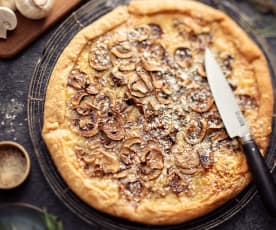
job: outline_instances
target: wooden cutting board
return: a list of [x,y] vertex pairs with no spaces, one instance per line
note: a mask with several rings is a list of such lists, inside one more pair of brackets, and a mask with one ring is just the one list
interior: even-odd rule
[[28,45],[36,39],[51,26],[60,19],[72,10],[79,4],[83,1],[81,0],[56,0],[53,8],[50,13],[46,18],[39,20],[32,20],[28,19],[23,16],[17,11],[16,12],[18,23],[16,29],[13,31],[8,31],[7,39],[0,39],[0,58],[9,58],[13,57],[21,51]]

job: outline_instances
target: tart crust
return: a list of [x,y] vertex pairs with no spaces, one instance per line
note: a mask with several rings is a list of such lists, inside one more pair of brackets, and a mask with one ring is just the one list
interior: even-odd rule
[[[271,130],[273,103],[273,95],[268,66],[264,56],[259,48],[237,24],[225,14],[208,6],[194,1],[168,0],[134,0],[127,6],[120,6],[83,29],[74,37],[61,54],[54,68],[48,87],[45,102],[44,116],[43,137],[58,170],[67,184],[80,198],[93,207],[101,211],[136,222],[158,225],[176,224],[191,220],[206,214],[215,209],[238,194],[247,186],[251,179],[244,156],[241,156],[240,162],[232,162],[234,168],[226,168],[226,172],[218,177],[213,173],[207,173],[203,179],[198,181],[198,186],[195,190],[199,194],[194,197],[183,196],[170,193],[161,198],[146,198],[136,205],[124,199],[120,196],[118,185],[112,178],[93,178],[85,177],[81,172],[74,153],[75,136],[68,127],[66,114],[68,99],[66,95],[67,79],[80,54],[88,42],[103,35],[128,21],[130,17],[138,17],[137,22],[144,17],[150,17],[158,14],[163,15],[183,14],[202,19],[209,22],[217,22],[227,39],[232,41],[236,50],[250,63],[257,83],[258,93],[258,118],[256,124],[250,124],[250,128],[253,132],[256,141],[264,153],[267,147]],[[227,170],[235,172],[230,182],[227,178]],[[215,190],[215,184],[221,184],[225,183],[223,190]],[[224,160],[224,155],[219,153],[215,157],[215,161]],[[206,190],[209,185],[210,189]]]

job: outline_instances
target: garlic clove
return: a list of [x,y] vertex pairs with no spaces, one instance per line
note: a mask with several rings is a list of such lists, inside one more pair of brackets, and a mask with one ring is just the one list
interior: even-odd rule
[[21,14],[30,19],[40,19],[46,17],[50,12],[53,7],[54,3],[54,0],[15,0],[15,3],[18,10]]
[[13,0],[0,0],[0,6],[8,7],[9,8],[14,11],[16,10],[15,1]]
[[0,38],[2,38],[6,39],[7,37],[7,30],[13,30],[16,28],[17,24],[17,19],[15,13],[10,9],[6,7],[0,7]]

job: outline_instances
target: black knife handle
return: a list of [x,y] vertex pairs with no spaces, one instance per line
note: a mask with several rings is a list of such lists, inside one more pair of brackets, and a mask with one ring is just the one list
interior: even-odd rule
[[254,140],[249,140],[244,143],[243,144],[247,159],[247,161],[253,177],[253,181],[255,182],[257,189],[265,206],[269,212],[272,216],[276,217],[276,186],[271,173],[270,172],[266,164],[264,159],[261,154]]

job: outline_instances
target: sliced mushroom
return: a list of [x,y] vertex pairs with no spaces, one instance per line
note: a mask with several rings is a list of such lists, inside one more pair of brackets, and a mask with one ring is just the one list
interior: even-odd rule
[[201,26],[200,24],[190,17],[184,17],[184,18],[180,20],[181,19],[175,19],[173,20],[173,24],[180,33],[180,34],[185,35],[186,33],[193,34],[197,34],[201,33],[205,30],[207,33],[208,27],[204,26],[206,27]]
[[206,113],[205,113],[202,115],[206,118],[208,127],[210,129],[219,129],[224,127],[223,121],[222,120],[217,110],[218,109],[212,109],[210,110]]
[[107,92],[103,93],[101,93],[97,94],[95,102],[96,102],[96,105],[100,113],[100,116],[106,117],[108,112],[110,109],[114,104],[114,100],[112,96],[112,95]]
[[141,98],[146,96],[146,95],[149,91],[146,85],[142,79],[141,79],[136,73],[129,76],[128,84],[128,88],[130,92],[130,94],[136,97]]
[[184,68],[188,68],[192,65],[193,59],[193,55],[191,49],[190,49],[186,47],[178,47],[174,52],[174,57],[175,61],[180,67]]
[[[137,151],[137,145],[140,146],[141,142],[142,142],[140,137],[131,137],[127,139],[123,142],[122,147],[129,148],[133,149],[134,150],[136,149]],[[140,151],[140,148],[139,149]]]
[[67,85],[68,85],[78,90],[87,88],[87,87],[89,84],[89,80],[87,74],[82,71],[81,71],[78,69],[73,69],[70,74],[68,78]]
[[90,66],[94,69],[100,71],[106,70],[110,68],[111,66],[111,61],[109,51],[107,45],[103,43],[96,43],[96,45],[92,45],[92,47],[89,53],[89,58],[88,56]]
[[160,38],[161,38],[161,37],[163,33],[163,31],[161,27],[159,27],[161,26],[155,23],[149,23],[148,26],[149,26],[151,30],[149,38],[149,40],[156,40]]
[[113,58],[113,64],[114,62],[116,66],[117,64],[119,69],[121,71],[134,71],[136,67],[136,65],[140,62],[140,58],[138,56],[134,55],[130,58],[120,59],[114,60]]
[[175,167],[172,167],[168,169],[167,176],[167,183],[171,190],[173,192],[177,194],[181,193],[188,189],[188,185],[187,181],[183,178],[179,172]]
[[152,91],[153,89],[153,87],[151,77],[149,73],[141,66],[140,65],[136,67],[136,72],[141,79],[142,79],[149,91]]
[[198,166],[200,165],[200,161],[198,153],[190,146],[186,146],[182,148],[184,149],[178,149],[181,151],[174,152],[175,165],[181,168],[181,172],[185,174],[193,174],[197,172],[198,170]]
[[128,38],[131,40],[138,41],[140,42],[146,40],[149,36],[151,32],[151,27],[150,27],[147,25],[142,25],[139,27],[137,27],[131,30],[128,34]]
[[169,90],[170,94],[167,93],[163,90],[163,88],[159,90],[155,90],[155,94],[158,101],[163,104],[169,104],[171,101],[171,97],[170,99],[171,91],[170,92]]
[[119,154],[121,161],[126,165],[130,165],[136,163],[140,162],[139,161],[139,158],[136,152],[133,150],[129,148],[125,147],[124,147],[120,150]]
[[133,56],[134,52],[133,48],[130,43],[131,42],[126,41],[122,41],[124,42],[121,42],[113,46],[111,50],[111,53],[115,55],[116,57],[126,59],[124,58],[129,58]]
[[119,71],[118,67],[114,67],[111,72],[110,75],[110,76],[112,80],[116,87],[117,86],[122,86],[127,84],[127,80],[126,76],[123,72]]
[[203,32],[199,34],[189,34],[189,40],[192,41],[192,47],[197,50],[203,52],[206,48],[206,47],[210,46],[211,43],[212,45],[212,37],[213,37],[211,33],[209,32]]
[[166,52],[165,48],[159,43],[153,43],[149,48],[146,52],[145,50],[142,60],[142,63],[144,68],[149,71],[160,71],[163,69],[162,65],[165,58]]
[[192,110],[199,113],[206,112],[213,106],[214,100],[211,92],[207,86],[201,86],[197,87],[194,87],[189,89],[186,93],[187,100]]
[[150,74],[152,78],[153,86],[157,89],[161,89],[166,79],[164,72],[160,71],[154,71],[150,72]]
[[86,116],[80,117],[80,118],[75,120],[75,122],[74,122],[77,127],[77,131],[81,136],[86,137],[90,137],[95,136],[98,132],[98,120],[96,115],[94,114],[92,115]]
[[212,147],[212,148],[214,151],[220,149],[227,149],[233,151],[239,151],[241,150],[241,146],[239,141],[235,138],[236,139],[230,139],[226,132],[223,130],[221,130],[214,133],[210,136]]
[[154,147],[150,147],[150,146],[143,149],[144,155],[144,160],[147,166],[152,169],[159,169],[159,170],[163,169],[164,165],[164,158],[162,153],[160,149],[153,146]]
[[146,147],[142,149],[141,162],[141,164],[139,170],[142,175],[143,180],[152,180],[157,178],[161,173],[164,166],[164,158],[163,154],[158,145],[158,144],[152,141],[149,141],[146,145]]
[[189,116],[185,118],[184,123],[184,138],[187,143],[192,144],[196,144],[201,142],[205,136],[206,134],[207,127],[207,123],[205,119],[203,118],[198,117],[194,116]]
[[223,72],[226,77],[229,77],[231,75],[232,71],[232,67],[234,59],[234,57],[230,54],[225,52],[221,52],[223,53],[220,53],[219,58],[221,59],[222,65],[221,65]]
[[107,149],[111,149],[115,147],[116,145],[116,141],[114,141],[110,139],[103,133],[101,137],[100,138],[100,143]]
[[78,93],[74,95],[71,99],[71,103],[73,107],[74,108],[75,108],[79,105],[80,105],[81,102],[85,96],[88,96],[88,93],[84,91],[78,91],[80,92],[76,92]]
[[93,84],[91,83],[87,86],[86,91],[87,93],[91,95],[95,95],[99,93],[99,89],[96,84]]
[[198,153],[200,161],[201,166],[205,169],[211,169],[214,163],[214,152],[212,151],[210,143],[206,142],[201,144],[196,147],[196,152]]
[[110,115],[107,119],[102,125],[101,128],[108,138],[112,139],[113,140],[122,140],[125,136],[124,120],[122,116],[119,113],[115,112],[110,112],[111,117]]
[[80,105],[75,108],[76,112],[80,115],[83,116],[87,116],[92,115],[97,113],[97,108],[92,105],[93,104],[88,103],[84,103]]
[[134,201],[139,202],[145,195],[146,197],[147,190],[146,188],[140,180],[136,180],[136,181],[126,183],[126,184],[120,186],[120,190],[122,194],[126,197],[126,199],[130,201]]
[[241,95],[239,95],[237,96],[238,100],[238,103],[240,107],[242,112],[246,112],[247,110],[251,110],[257,108],[258,105],[256,99],[253,97],[249,95],[245,94]]
[[124,141],[121,147],[121,149],[119,153],[120,158],[123,162],[124,164],[129,165],[131,164],[140,162],[138,155],[138,152],[141,152],[141,138],[137,137],[131,137]]

